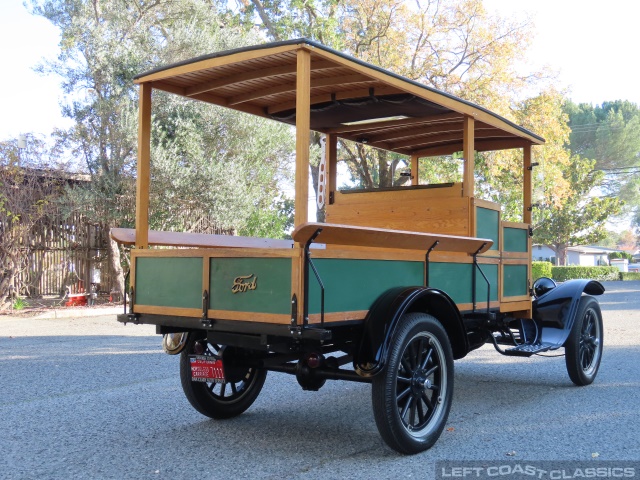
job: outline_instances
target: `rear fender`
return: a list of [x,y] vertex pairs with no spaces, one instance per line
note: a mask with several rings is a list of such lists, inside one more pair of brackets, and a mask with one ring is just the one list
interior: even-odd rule
[[405,313],[414,312],[421,312],[431,314],[442,323],[449,337],[455,359],[464,357],[469,350],[468,342],[460,313],[456,305],[446,293],[437,289],[425,287],[396,287],[385,292],[376,300],[365,318],[362,336],[353,361],[355,370],[361,375],[369,377],[377,374],[385,367],[390,349],[392,337],[401,318]]
[[548,291],[534,300],[532,305],[533,311],[533,317],[537,324],[542,326],[542,332],[541,341],[545,343],[552,343],[558,347],[562,346],[568,337],[576,318],[580,299],[583,293],[590,295],[602,295],[606,289],[599,281],[579,279],[567,281]]

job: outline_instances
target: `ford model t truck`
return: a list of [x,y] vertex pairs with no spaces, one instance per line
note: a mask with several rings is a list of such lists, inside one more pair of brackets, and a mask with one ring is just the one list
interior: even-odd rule
[[[605,291],[597,281],[577,280],[558,285],[548,279],[531,280],[531,209],[532,147],[544,143],[544,139],[481,107],[361,61],[305,38],[216,53],[147,72],[135,78],[140,88],[136,229],[113,229],[112,238],[132,246],[129,297],[125,313],[118,316],[119,322],[156,325],[167,353],[180,354],[180,378],[186,397],[196,410],[215,419],[237,416],[251,406],[263,387],[268,370],[292,374],[304,390],[319,390],[328,379],[371,383],[373,414],[382,439],[397,452],[414,453],[430,448],[442,432],[450,410],[454,381],[454,360],[489,342],[503,355],[524,356],[564,348],[568,376],[577,385],[589,385],[597,374],[602,352],[602,317],[596,296]],[[154,89],[268,118],[296,126],[295,223],[291,241],[241,237],[153,231],[148,228],[152,94]],[[407,156],[411,169],[410,185],[392,188],[342,191],[336,185],[337,139],[350,140]],[[522,153],[522,222],[502,221],[501,205],[475,197],[473,153],[516,148]],[[319,188],[326,205],[326,224],[307,221],[310,130],[326,136],[326,154],[321,173],[327,182]],[[418,175],[419,158],[449,155],[462,151],[464,167],[461,182],[424,185]]]

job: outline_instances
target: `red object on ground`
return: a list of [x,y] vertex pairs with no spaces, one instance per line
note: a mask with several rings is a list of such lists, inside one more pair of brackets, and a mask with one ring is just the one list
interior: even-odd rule
[[86,306],[87,304],[87,294],[83,293],[79,293],[81,294],[69,294],[67,302],[66,301],[65,306],[69,307],[74,306]]

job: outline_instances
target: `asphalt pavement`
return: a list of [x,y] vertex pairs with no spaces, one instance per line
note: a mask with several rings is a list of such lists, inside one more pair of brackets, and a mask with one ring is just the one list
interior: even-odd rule
[[445,431],[431,450],[414,456],[401,456],[389,449],[380,438],[373,419],[369,385],[330,380],[319,392],[303,392],[293,377],[270,372],[260,397],[246,413],[232,420],[214,421],[202,416],[189,405],[180,387],[178,358],[164,354],[153,326],[120,325],[115,319],[115,311],[60,317],[17,318],[0,315],[0,479],[130,478],[135,479],[225,479],[248,478],[284,479],[340,479],[433,478],[437,460],[524,461],[576,460],[596,466],[608,461],[640,461],[640,282],[605,282],[608,291],[600,300],[604,316],[605,347],[599,375],[592,386],[575,388],[568,378],[563,357],[504,358],[487,345],[455,363],[455,398]]

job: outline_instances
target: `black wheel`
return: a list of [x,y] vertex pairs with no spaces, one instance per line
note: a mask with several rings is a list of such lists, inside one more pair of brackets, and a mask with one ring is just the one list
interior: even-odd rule
[[565,343],[565,358],[568,374],[573,383],[579,386],[589,385],[593,382],[597,374],[601,361],[603,345],[603,325],[601,311],[597,300],[589,296],[583,296],[580,301],[575,321],[568,338]]
[[372,379],[372,398],[374,418],[381,436],[390,447],[403,454],[413,454],[430,448],[440,436],[448,417],[452,399],[454,377],[453,372],[453,355],[448,337],[442,325],[432,316],[422,313],[410,313],[403,316],[393,337],[387,364],[384,370]]
[[224,383],[204,382],[192,381],[189,355],[194,353],[194,346],[197,341],[204,347],[204,356],[217,356],[221,351],[221,346],[207,342],[207,340],[192,334],[185,349],[181,352],[180,365],[180,374],[182,387],[187,399],[196,410],[206,416],[216,419],[230,418],[241,414],[251,406],[258,396],[265,382],[267,371],[259,369],[235,366],[225,364],[225,374],[228,378]]

